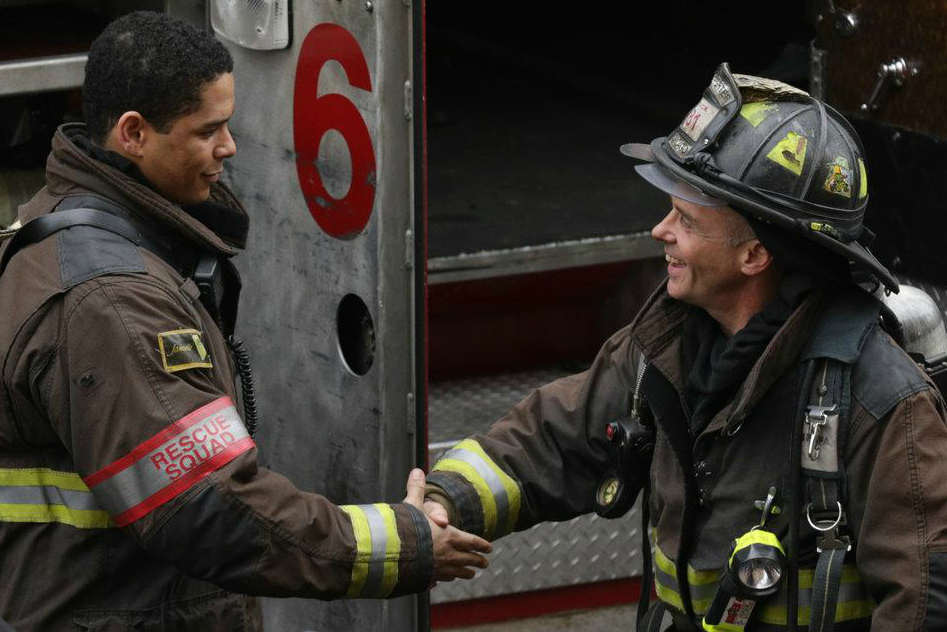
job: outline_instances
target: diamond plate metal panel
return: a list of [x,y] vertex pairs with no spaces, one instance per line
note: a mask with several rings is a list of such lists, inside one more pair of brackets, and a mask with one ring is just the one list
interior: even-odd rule
[[431,462],[453,444],[473,434],[485,432],[499,418],[534,389],[569,374],[561,368],[544,368],[534,370],[493,375],[468,379],[431,383],[429,399],[429,446]]
[[[525,531],[513,534],[495,542],[488,569],[478,572],[474,579],[443,584],[432,591],[432,603],[440,603],[616,579],[640,574],[640,516],[637,504],[626,516],[615,520],[606,520],[594,515],[581,516],[572,520],[558,523],[543,523]],[[467,436],[486,431],[492,423],[535,388],[564,376],[568,373],[559,367],[437,383],[431,385],[429,404],[430,434],[430,458],[432,463],[452,445]]]
[[593,514],[579,517],[563,523],[543,523],[528,530],[511,535],[494,542],[494,552],[489,556],[490,566],[468,581],[457,581],[439,585],[431,594],[433,604],[617,579],[641,574],[640,547],[640,513],[637,505],[625,516],[615,520],[605,520]]

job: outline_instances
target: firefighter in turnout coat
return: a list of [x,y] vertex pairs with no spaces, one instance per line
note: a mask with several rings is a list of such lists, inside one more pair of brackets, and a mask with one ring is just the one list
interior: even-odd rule
[[[312,597],[390,597],[427,590],[432,581],[471,576],[490,545],[480,538],[430,522],[421,509],[425,475],[412,471],[405,503],[337,506],[320,495],[299,491],[286,478],[257,465],[257,451],[235,391],[235,364],[225,336],[233,331],[237,283],[229,260],[244,244],[249,219],[238,201],[217,181],[225,160],[236,151],[226,123],[234,108],[231,56],[213,37],[164,14],[133,13],[111,24],[91,47],[83,103],[88,124],[66,124],[55,134],[44,187],[19,213],[20,230],[0,248],[0,550],[0,616],[21,632],[71,630],[260,630],[262,623],[256,595]],[[225,288],[223,297],[208,296],[197,270],[210,263],[212,287]]]
[[659,630],[664,612],[669,613],[675,630],[815,630],[930,631],[947,629],[947,432],[943,398],[926,375],[892,337],[884,306],[870,292],[898,291],[898,284],[866,248],[869,233],[861,226],[867,197],[867,171],[858,138],[844,119],[828,106],[785,84],[731,73],[724,63],[697,105],[671,134],[648,145],[625,145],[621,151],[640,160],[639,174],[671,196],[672,210],[651,232],[664,245],[669,275],[629,326],[610,337],[588,370],[537,389],[485,433],[465,439],[435,464],[427,486],[427,511],[448,514],[451,523],[492,540],[547,520],[559,521],[606,507],[616,492],[611,445],[626,420],[652,432],[652,449],[624,455],[639,479],[622,481],[635,493],[645,487],[657,604],[640,604],[639,630]]

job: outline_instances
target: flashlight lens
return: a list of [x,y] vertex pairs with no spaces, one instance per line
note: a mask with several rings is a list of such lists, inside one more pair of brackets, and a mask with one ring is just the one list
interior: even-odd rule
[[755,558],[747,561],[740,565],[738,572],[739,580],[748,588],[755,590],[764,590],[772,587],[779,582],[781,575],[781,568],[777,560],[764,558]]

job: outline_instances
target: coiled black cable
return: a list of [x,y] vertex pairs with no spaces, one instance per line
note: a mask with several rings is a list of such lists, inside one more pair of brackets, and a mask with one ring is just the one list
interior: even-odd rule
[[250,436],[255,436],[258,424],[257,420],[258,412],[255,393],[255,389],[250,362],[249,353],[242,340],[237,340],[231,335],[227,341],[233,355],[237,372],[241,385],[245,424]]

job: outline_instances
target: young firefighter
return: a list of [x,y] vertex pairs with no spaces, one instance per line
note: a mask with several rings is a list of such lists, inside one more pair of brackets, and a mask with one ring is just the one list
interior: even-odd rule
[[[411,472],[405,503],[337,506],[320,496],[299,491],[285,478],[258,466],[255,444],[235,403],[235,369],[226,338],[232,331],[237,289],[228,259],[244,245],[249,220],[239,202],[218,181],[225,162],[237,150],[227,126],[234,109],[233,61],[225,48],[208,34],[168,16],[139,11],[112,22],[91,46],[84,85],[85,124],[65,124],[54,136],[44,188],[19,212],[23,228],[0,249],[0,546],[0,616],[20,632],[71,630],[260,630],[259,602],[249,595],[316,597],[389,597],[426,590],[433,581],[472,576],[490,545],[478,537],[432,523],[421,510],[424,476],[420,469]],[[203,268],[219,272],[201,277]]]

